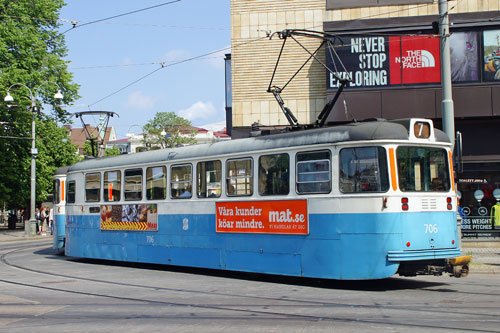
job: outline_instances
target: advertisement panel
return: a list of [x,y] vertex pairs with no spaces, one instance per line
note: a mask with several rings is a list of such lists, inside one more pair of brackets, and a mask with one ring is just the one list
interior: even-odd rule
[[234,202],[216,202],[216,232],[237,233],[261,233],[284,234],[297,234],[304,235],[308,234],[308,223],[307,200],[283,200],[279,201],[256,201]]
[[[344,46],[335,49],[347,71],[337,71],[335,74],[342,78],[351,78],[352,82],[347,84],[345,88],[378,88],[396,86],[430,84],[437,84],[441,83],[440,62],[440,37],[433,35],[422,34],[411,36],[395,36],[351,35],[341,36]],[[475,82],[480,80],[479,63],[478,32],[454,32],[450,38],[451,68],[453,82]],[[487,49],[492,59],[488,68],[491,78],[500,67],[500,47],[497,41],[499,31],[488,32],[489,39],[493,45]],[[338,70],[343,67],[339,61],[332,58],[332,53],[327,49],[326,54],[327,66]],[[341,85],[332,73],[327,72],[327,89],[336,89]],[[494,54],[498,50],[498,55]]]
[[489,30],[483,32],[483,46],[484,62],[483,75],[485,81],[499,81],[500,79],[500,30]]
[[101,205],[101,230],[117,230],[140,231],[158,231],[158,219],[157,204],[142,205],[132,204],[130,205]]
[[390,81],[391,85],[398,84],[410,84],[433,83],[438,83],[441,81],[440,66],[440,53],[439,38],[436,38],[431,35],[421,35],[417,36],[393,36],[389,38],[390,60]]

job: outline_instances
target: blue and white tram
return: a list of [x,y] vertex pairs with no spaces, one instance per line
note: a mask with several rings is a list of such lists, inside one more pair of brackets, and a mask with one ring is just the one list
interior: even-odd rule
[[443,132],[434,128],[431,119],[409,119],[398,121],[360,122],[334,127],[272,135],[82,161],[70,167],[67,172],[67,195],[66,256],[164,264],[296,276],[337,279],[380,279],[394,275],[441,274],[446,271],[458,276],[468,273],[467,258],[461,257],[456,219],[456,200],[449,140]]
[[54,200],[53,211],[53,248],[60,251],[63,251],[65,243],[65,234],[66,212],[66,198],[65,194],[66,188],[65,181],[66,183],[66,174],[69,167],[65,166],[57,169],[54,174],[53,179],[53,196]]

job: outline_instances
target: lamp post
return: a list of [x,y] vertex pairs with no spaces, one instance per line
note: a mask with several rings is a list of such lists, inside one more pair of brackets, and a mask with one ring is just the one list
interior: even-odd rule
[[[19,83],[15,83],[7,89],[7,94],[4,99],[5,102],[11,102],[15,100],[10,94],[10,89],[14,87],[25,87],[29,92],[29,97],[31,101],[32,123],[32,135],[31,139],[32,143],[31,148],[31,188],[30,211],[30,218],[28,224],[25,223],[25,235],[31,236],[35,235],[36,231],[35,229],[36,223],[35,211],[36,201],[36,156],[38,152],[36,148],[35,141],[36,125],[35,118],[37,110],[35,98],[31,90],[28,86]],[[61,93],[59,88],[54,96],[55,99],[62,99],[63,95]]]

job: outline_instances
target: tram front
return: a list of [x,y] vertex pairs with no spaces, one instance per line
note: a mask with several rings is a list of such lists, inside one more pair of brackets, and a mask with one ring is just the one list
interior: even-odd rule
[[394,188],[400,195],[400,205],[401,239],[400,250],[388,252],[388,261],[400,263],[398,273],[405,276],[412,276],[424,274],[440,275],[445,271],[456,277],[462,277],[468,275],[468,265],[470,257],[462,257],[460,251],[460,242],[457,223],[457,201],[454,183],[450,145],[437,144],[435,140],[431,140],[434,136],[432,122],[427,120],[414,123],[411,128],[410,142],[406,144],[401,144],[390,150],[392,163]]

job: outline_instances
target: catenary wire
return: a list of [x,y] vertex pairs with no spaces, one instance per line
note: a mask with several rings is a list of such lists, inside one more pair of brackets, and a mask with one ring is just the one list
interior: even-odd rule
[[63,34],[71,30],[82,27],[88,25],[97,23],[128,15],[152,9],[167,5],[173,4],[181,1],[183,0],[174,0],[167,2],[145,8],[140,9],[120,14],[105,18],[92,21],[84,23],[78,26],[78,22],[74,23],[72,27],[62,33]]

